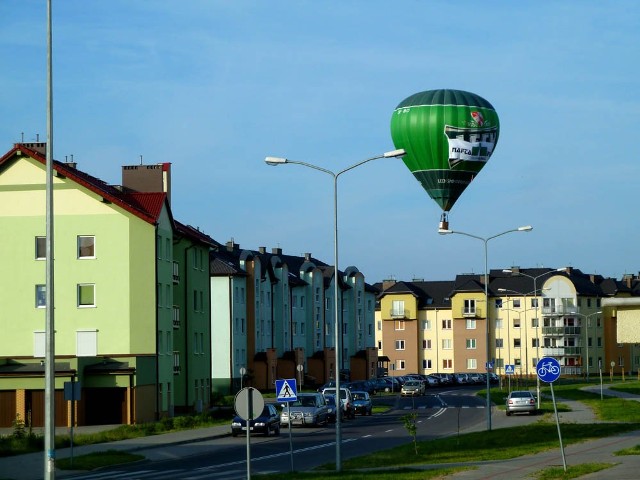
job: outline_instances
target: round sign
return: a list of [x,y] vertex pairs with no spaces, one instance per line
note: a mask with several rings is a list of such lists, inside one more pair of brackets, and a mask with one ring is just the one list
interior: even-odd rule
[[247,387],[240,390],[236,395],[234,403],[234,408],[237,415],[244,420],[256,419],[262,412],[264,408],[264,400],[262,394],[256,389],[252,387]]
[[246,368],[242,367],[239,370],[240,375],[244,376],[246,372]]
[[304,368],[305,367],[301,364],[300,364],[296,367],[298,372],[302,372]]
[[610,364],[611,368],[615,367],[615,361],[611,361]]
[[536,369],[538,377],[543,381],[550,383],[558,379],[560,375],[560,365],[558,361],[554,358],[550,357],[545,357],[540,360],[537,364]]

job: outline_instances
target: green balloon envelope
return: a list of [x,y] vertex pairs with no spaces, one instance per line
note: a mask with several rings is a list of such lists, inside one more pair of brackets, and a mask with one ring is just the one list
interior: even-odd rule
[[406,151],[403,161],[432,199],[436,201],[445,212],[449,211],[466,188],[489,160],[497,143],[499,134],[499,121],[497,113],[490,103],[478,95],[461,90],[441,89],[417,93],[407,98],[396,107],[391,120],[391,134],[395,147]]

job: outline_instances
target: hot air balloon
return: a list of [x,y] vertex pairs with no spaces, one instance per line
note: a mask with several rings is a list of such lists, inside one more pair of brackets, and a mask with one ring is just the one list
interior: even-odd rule
[[488,101],[474,93],[458,90],[440,89],[420,92],[410,96],[401,102],[394,110],[391,121],[391,134],[395,147],[406,151],[403,161],[429,195],[442,209],[441,228],[448,228],[448,213],[466,188],[489,160],[497,143],[499,134],[499,120],[496,111]]

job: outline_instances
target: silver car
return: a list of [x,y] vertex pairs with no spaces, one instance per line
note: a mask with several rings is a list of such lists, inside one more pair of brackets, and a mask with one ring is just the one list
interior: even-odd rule
[[[330,414],[328,406],[322,394],[318,393],[298,393],[297,400],[284,407],[281,413],[280,420],[281,424],[288,425],[290,421],[292,426],[296,425],[305,426],[316,426],[328,423]],[[291,419],[289,418],[290,413]]]
[[419,396],[425,394],[425,386],[423,382],[419,380],[409,380],[404,383],[401,388],[401,395],[404,396],[415,396],[413,395]]
[[513,413],[522,412],[527,412],[532,415],[536,413],[537,409],[535,396],[529,391],[512,391],[508,396],[506,400],[506,415],[509,416]]

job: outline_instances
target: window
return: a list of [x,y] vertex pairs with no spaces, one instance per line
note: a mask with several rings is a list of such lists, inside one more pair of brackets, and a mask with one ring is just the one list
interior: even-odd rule
[[496,348],[503,348],[503,339],[501,338],[495,338]]
[[431,339],[425,339],[424,341],[423,339],[422,345],[423,349],[430,349],[432,348],[432,344]]
[[466,348],[469,349],[476,349],[476,339],[472,338],[473,339],[466,339]]
[[519,308],[521,307],[521,303],[520,299],[513,299],[513,307],[515,308]]
[[382,341],[379,341],[377,342],[378,346],[378,350],[382,350]]
[[77,255],[78,259],[90,259],[95,258],[95,236],[77,236],[77,246],[78,250]]
[[531,321],[531,327],[534,328],[538,328],[539,326],[539,319],[537,318],[532,318]]
[[405,324],[404,320],[397,320],[399,321],[395,321],[395,330],[405,330]]
[[404,311],[404,301],[402,300],[393,300],[392,303],[392,307],[391,316],[404,316],[405,312]]
[[377,321],[377,330],[380,331],[382,330],[382,321],[378,320],[380,321]]
[[78,298],[78,307],[95,307],[95,284],[78,284],[77,288]]
[[515,338],[513,344],[514,344],[514,348],[520,348],[521,346],[521,339],[517,338]]
[[501,299],[497,299],[496,298],[495,303],[496,308],[502,308],[503,304],[503,300]]
[[477,360],[475,359],[467,359],[467,369],[477,369]]
[[452,339],[443,339],[442,342],[442,348],[445,349],[452,349]]
[[531,300],[531,304],[530,304],[532,308],[537,308],[538,306],[538,298],[532,298]]
[[518,318],[514,318],[513,323],[513,327],[516,328],[520,328],[520,319]]
[[42,237],[38,236],[39,237],[35,237],[35,259],[40,260],[42,260],[46,258],[46,237]]
[[425,369],[432,369],[432,363],[431,359],[423,359],[422,362],[422,368]]
[[501,318],[497,318],[495,321],[495,328],[498,329],[502,329],[503,327],[503,320]]
[[464,314],[475,314],[476,312],[476,308],[475,299],[465,299],[464,302]]
[[[532,347],[535,348],[539,347],[539,339],[535,338],[533,338],[532,341]],[[589,338],[589,343],[591,343],[591,338]]]
[[476,320],[474,319],[467,319],[466,322],[466,329],[476,329]]
[[449,330],[452,328],[452,323],[451,319],[443,319],[442,322],[442,329]]
[[443,369],[452,369],[452,359],[443,359],[443,365],[442,363]]
[[430,320],[424,320],[422,323],[422,329],[425,330],[430,330],[431,328],[431,324]]
[[405,368],[405,361],[403,360],[397,360],[396,363],[396,370],[404,370]]
[[35,304],[36,308],[46,308],[46,285],[36,285],[35,296],[36,294],[35,300]]
[[398,350],[404,350],[405,348],[405,341],[403,340],[396,340],[395,343],[395,349]]
[[97,330],[89,330],[85,331],[76,331],[76,343],[77,355],[78,357],[87,356],[97,356]]

